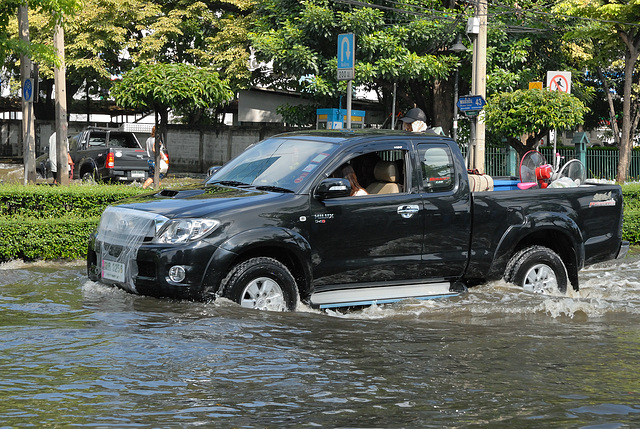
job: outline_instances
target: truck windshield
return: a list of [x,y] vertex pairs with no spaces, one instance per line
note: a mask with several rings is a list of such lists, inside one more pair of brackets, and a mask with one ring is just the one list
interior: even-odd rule
[[329,156],[338,146],[332,143],[325,142],[280,138],[271,138],[256,144],[252,146],[226,164],[209,179],[207,183],[227,183],[235,185],[243,184],[263,187],[276,187],[296,191],[307,179]]

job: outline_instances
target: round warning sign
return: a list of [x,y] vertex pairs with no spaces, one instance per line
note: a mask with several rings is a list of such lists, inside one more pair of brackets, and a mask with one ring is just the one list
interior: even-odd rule
[[547,87],[552,91],[559,91],[567,93],[571,93],[571,72],[563,72],[555,71],[553,72],[547,72]]

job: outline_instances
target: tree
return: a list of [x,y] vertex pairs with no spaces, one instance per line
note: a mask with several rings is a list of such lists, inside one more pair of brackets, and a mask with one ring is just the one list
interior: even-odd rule
[[[211,108],[227,102],[233,98],[233,94],[226,80],[221,80],[217,72],[208,68],[201,68],[185,64],[146,64],[137,67],[124,74],[123,79],[112,88],[111,93],[118,105],[125,107],[153,109],[156,114],[157,135],[155,151],[156,157],[156,165],[159,165],[159,147],[160,141],[167,143],[166,136],[166,127],[168,120],[169,110],[184,106],[193,106],[197,108]],[[154,183],[157,187],[159,180],[159,169],[155,169]]]
[[[634,129],[637,124],[637,119],[632,120],[634,104],[637,112],[639,106],[633,102],[637,98],[637,94],[633,87],[636,63],[640,54],[640,26],[636,23],[640,22],[640,6],[636,0],[613,2],[602,0],[585,1],[581,0],[566,0],[558,3],[556,10],[576,17],[584,18],[577,21],[578,28],[572,34],[573,38],[579,36],[584,40],[591,41],[591,49],[588,53],[592,64],[610,64],[615,61],[623,59],[624,65],[624,79],[622,95],[622,125],[620,133],[619,148],[620,154],[617,175],[617,181],[622,184],[626,181],[629,169]],[[612,119],[616,118],[615,106],[611,97],[607,97]],[[603,86],[607,76],[602,72]]]
[[366,7],[354,6],[348,3],[317,0],[298,2],[287,0],[266,0],[260,3],[256,11],[257,18],[256,29],[249,35],[258,60],[265,62],[273,61],[273,70],[256,70],[256,75],[264,84],[300,92],[305,96],[327,106],[336,106],[340,96],[346,92],[346,82],[337,82],[337,38],[339,33],[354,33],[356,38],[356,59],[354,84],[374,91],[390,113],[392,88],[397,84],[399,105],[404,108],[413,107],[414,102],[433,117],[437,114],[432,107],[434,82],[448,79],[452,75],[459,58],[446,50],[453,42],[466,21],[465,10],[451,10],[443,8],[440,1],[423,1],[418,5],[411,2],[395,2],[392,7],[378,6],[372,3]]
[[[247,66],[249,58],[247,36],[252,8],[252,0],[222,0],[214,2],[183,0],[84,0],[84,7],[76,13],[65,17],[67,88],[69,106],[74,96],[76,101],[82,96],[86,100],[88,113],[90,100],[107,98],[114,79],[138,65],[151,62],[162,63],[183,63],[217,69],[221,78],[226,79],[234,90],[248,86],[251,74]],[[53,62],[42,60],[40,64],[41,91],[44,95],[36,106],[36,114],[39,119],[52,119]],[[50,43],[52,32],[48,23],[50,16],[44,13],[33,13],[31,38],[42,45]],[[209,121],[208,111],[191,105],[174,112],[185,122],[194,124]],[[11,74],[17,77],[16,56],[10,55],[3,64]]]
[[528,151],[534,149],[542,138],[547,135],[550,130],[568,130],[582,124],[583,118],[588,110],[581,101],[574,96],[560,91],[554,91],[534,89],[530,90],[518,90],[511,92],[498,93],[488,98],[484,111],[484,119],[488,128],[495,133],[505,136],[509,145],[513,147],[521,157]]
[[55,52],[50,44],[34,42],[25,43],[19,40],[17,31],[8,31],[17,16],[18,8],[26,4],[32,13],[38,11],[46,14],[49,18],[49,24],[52,25],[55,21],[55,17],[65,13],[72,13],[78,8],[79,0],[3,0],[0,10],[0,64],[4,64],[8,56],[13,55],[17,57],[24,55],[34,60],[43,59],[51,61],[55,61]]

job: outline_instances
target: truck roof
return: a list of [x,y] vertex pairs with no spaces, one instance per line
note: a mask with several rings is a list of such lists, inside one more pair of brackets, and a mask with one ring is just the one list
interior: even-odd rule
[[441,135],[432,130],[428,130],[421,133],[415,133],[407,131],[392,130],[386,129],[343,129],[341,130],[315,130],[299,131],[280,134],[272,137],[293,138],[305,140],[325,141],[340,144],[360,142],[363,140],[372,140],[390,138],[397,138],[401,136],[405,139],[420,139],[425,137],[432,138],[434,137],[449,140],[451,139]]

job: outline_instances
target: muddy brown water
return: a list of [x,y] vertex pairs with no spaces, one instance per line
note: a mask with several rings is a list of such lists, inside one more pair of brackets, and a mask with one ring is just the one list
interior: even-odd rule
[[0,427],[37,427],[160,428],[187,427],[300,428],[309,427],[408,428],[515,427],[619,428],[640,427],[640,256],[635,254],[618,263],[594,266],[581,272],[582,291],[565,296],[538,296],[501,282],[479,286],[460,297],[428,301],[411,301],[344,312],[322,312],[302,307],[295,313],[269,313],[243,309],[227,301],[203,304],[138,297],[87,280],[83,262],[5,263],[0,268]]

